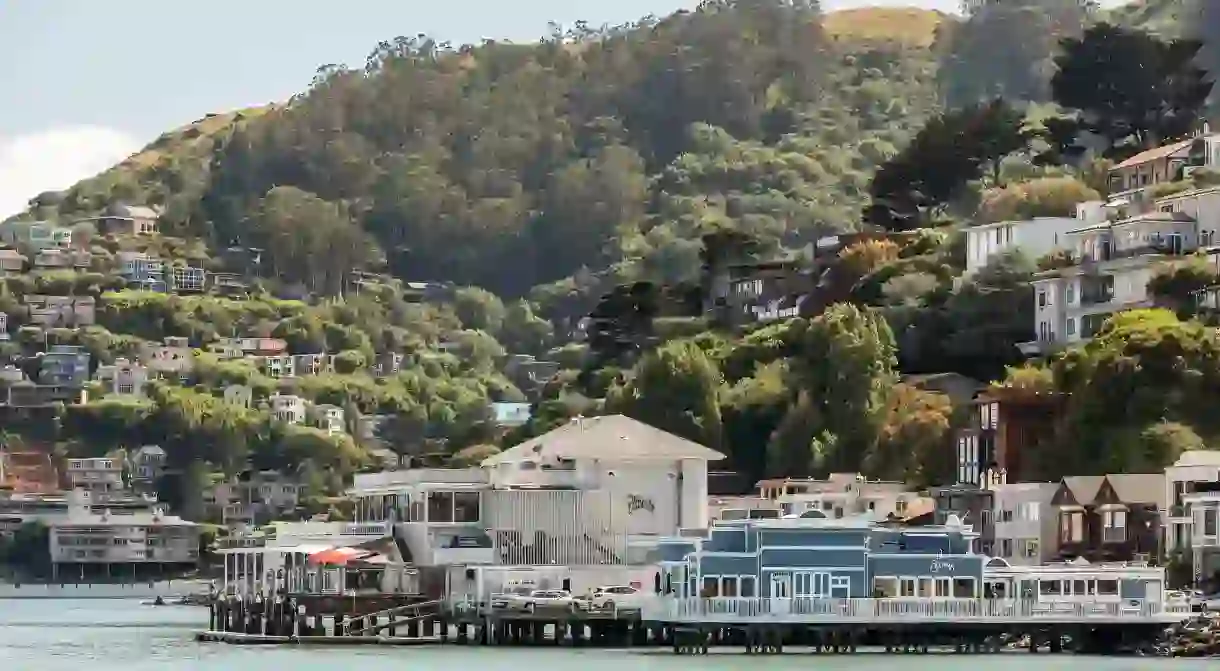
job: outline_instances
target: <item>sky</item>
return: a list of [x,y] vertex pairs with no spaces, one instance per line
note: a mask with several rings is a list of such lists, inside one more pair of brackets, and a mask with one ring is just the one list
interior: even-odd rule
[[[24,208],[28,199],[44,191],[66,188],[119,162],[167,130],[186,124],[207,114],[284,100],[306,87],[317,67],[324,64],[360,65],[378,41],[400,35],[426,34],[456,43],[476,42],[483,38],[533,40],[546,33],[549,21],[569,25],[581,18],[594,25],[623,23],[649,14],[662,15],[698,4],[696,0],[385,0],[205,0],[0,0],[0,219]],[[960,0],[822,0],[826,10],[866,6],[910,6],[955,11]]]

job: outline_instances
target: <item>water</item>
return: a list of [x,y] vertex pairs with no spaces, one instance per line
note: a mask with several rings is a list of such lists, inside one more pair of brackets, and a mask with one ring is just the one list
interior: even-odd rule
[[[0,669],[7,671],[156,671],[232,671],[242,669],[274,669],[278,671],[333,671],[340,668],[374,671],[477,669],[484,671],[629,671],[745,671],[759,665],[759,658],[728,650],[703,657],[680,657],[661,649],[629,651],[459,647],[373,648],[247,647],[194,643],[191,632],[206,627],[207,611],[199,608],[143,606],[139,599],[87,600],[0,600]],[[764,658],[769,671],[889,671],[900,665],[906,671],[976,671],[984,663],[989,671],[1026,671],[1035,660],[1039,671],[1216,671],[1217,660],[1175,660],[1155,658],[1094,658],[1013,653],[983,658],[945,654],[924,656],[871,654],[848,656],[812,656],[792,652]]]

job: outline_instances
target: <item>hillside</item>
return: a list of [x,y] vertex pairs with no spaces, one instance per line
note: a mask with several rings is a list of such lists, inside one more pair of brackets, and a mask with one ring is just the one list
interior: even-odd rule
[[[401,279],[446,279],[461,284],[478,284],[504,296],[561,294],[571,282],[604,286],[634,278],[692,278],[699,261],[689,242],[707,228],[728,225],[757,231],[767,247],[798,249],[827,233],[855,229],[869,175],[938,107],[931,41],[942,14],[913,10],[862,10],[832,14],[823,24],[817,15],[778,3],[767,11],[712,9],[641,24],[534,45],[494,43],[449,52],[427,41],[401,39],[381,45],[364,70],[327,72],[289,106],[212,117],[165,136],[115,169],[72,187],[57,208],[61,219],[93,213],[117,199],[163,207],[163,229],[183,237],[202,237],[217,247],[237,242],[268,249],[268,275],[309,283],[324,249],[348,249],[333,262],[368,267],[384,262]],[[283,248],[257,215],[271,186],[292,187],[340,206],[342,220],[322,227],[312,247]]]

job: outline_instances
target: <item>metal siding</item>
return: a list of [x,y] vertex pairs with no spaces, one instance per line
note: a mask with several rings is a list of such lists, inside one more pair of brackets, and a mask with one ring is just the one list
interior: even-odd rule
[[867,551],[863,549],[824,549],[768,548],[760,553],[760,564],[763,568],[774,567],[844,568],[867,568]]
[[823,529],[760,529],[759,534],[761,546],[776,547],[817,547],[821,546],[840,547],[847,547],[864,546],[865,540],[869,535],[869,529],[843,529],[839,530]]
[[705,549],[710,552],[746,552],[745,529],[740,527],[713,527],[711,537],[705,545]]
[[720,575],[758,575],[758,569],[757,558],[750,556],[706,556],[702,557],[701,575],[705,576]]
[[610,491],[492,491],[485,493],[487,520],[495,542],[496,558],[502,565],[518,566],[543,565],[587,566],[594,565],[621,565],[627,563],[627,521],[616,515]]

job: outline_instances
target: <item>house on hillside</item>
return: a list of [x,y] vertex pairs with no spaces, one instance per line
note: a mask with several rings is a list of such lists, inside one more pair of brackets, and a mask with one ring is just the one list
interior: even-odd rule
[[1076,476],[1064,478],[1052,500],[1058,514],[1059,547],[1058,558],[1065,560],[1082,558],[1091,562],[1151,560],[1159,556],[1161,530],[1160,513],[1164,503],[1165,489],[1164,473],[1150,474],[1114,474],[1103,476]]
[[110,205],[101,216],[85,220],[94,223],[101,235],[132,236],[138,236],[151,235],[157,232],[157,223],[160,215],[156,209],[149,207],[124,204]]

